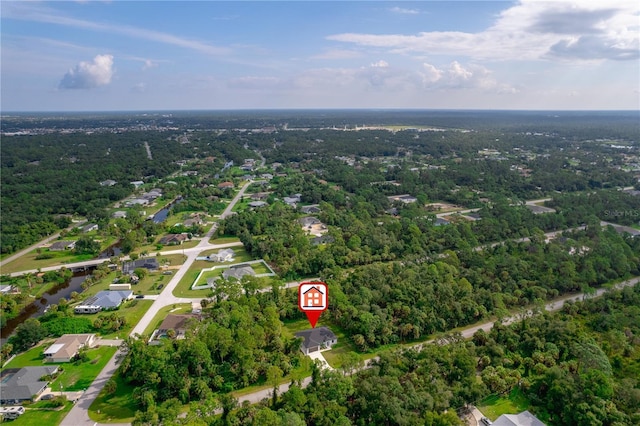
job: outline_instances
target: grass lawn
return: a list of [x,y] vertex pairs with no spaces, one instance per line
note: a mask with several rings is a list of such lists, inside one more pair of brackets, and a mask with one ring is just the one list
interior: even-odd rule
[[35,250],[30,252],[10,262],[2,267],[3,274],[46,267],[90,260],[95,257],[91,255],[75,255],[72,251],[50,252],[46,249],[42,249],[42,254],[51,254],[53,257],[49,259],[44,259],[36,260],[36,257],[40,254]]
[[272,273],[272,271],[263,263],[257,263],[251,265],[253,270],[257,273],[255,274],[265,274]]
[[138,408],[132,397],[135,388],[126,383],[117,372],[113,377],[117,385],[116,392],[112,395],[107,395],[104,388],[89,408],[89,416],[93,421],[101,423],[129,423],[133,421],[135,414]]
[[[200,273],[202,269],[206,269],[218,265],[228,265],[253,260],[243,247],[234,248],[234,260],[232,263],[224,262],[222,263],[199,260],[195,261],[173,291],[173,295],[177,297],[184,297],[195,298],[200,297],[204,298],[209,296],[212,292],[211,289],[195,290],[191,290],[192,285]],[[203,251],[199,256],[206,256],[210,254],[217,253],[218,249]]]
[[53,341],[54,340],[47,341],[47,343],[41,344],[32,348],[25,352],[19,354],[7,364],[5,368],[19,368],[27,366],[40,366],[44,365],[43,358],[43,352]]
[[126,320],[126,325],[121,329],[117,331],[102,335],[101,336],[102,338],[109,339],[117,337],[122,338],[127,337],[133,328],[140,320],[144,314],[154,302],[153,300],[144,300],[134,299],[123,304],[118,310],[112,311],[105,311],[94,314],[82,314],[82,316],[88,318],[93,322],[98,316],[105,315],[109,315],[113,313],[124,316]]
[[192,306],[191,304],[177,304],[163,307],[155,316],[144,331],[144,335],[151,335],[152,332],[159,327],[162,322],[169,313],[178,314],[182,314],[191,312]]
[[519,388],[515,388],[510,392],[508,396],[504,395],[501,396],[493,395],[486,398],[479,403],[477,407],[486,417],[493,421],[502,414],[516,414],[528,409],[530,405],[529,401]]
[[89,360],[80,364],[70,363],[66,363],[58,364],[63,371],[50,386],[54,391],[60,390],[61,383],[63,391],[80,391],[86,389],[93,381],[115,353],[118,348],[105,346],[100,348],[90,349],[87,353]]
[[241,242],[239,238],[234,236],[228,236],[225,235],[210,239],[209,243],[214,244],[225,244],[237,242]]
[[73,406],[73,402],[67,402],[62,409],[58,411],[49,409],[41,409],[31,408],[33,405],[26,407],[26,412],[15,420],[10,422],[11,425],[20,426],[34,426],[57,425],[61,423],[63,419],[71,409]]
[[[322,352],[324,358],[326,359],[330,366],[337,369],[341,367],[341,363],[340,356],[352,352],[357,353],[362,361],[376,356],[376,353],[358,353],[355,346],[340,327],[323,320],[322,316],[318,322],[317,327],[325,326],[331,329],[338,339],[338,343],[333,346],[331,350]],[[297,320],[290,320],[284,323],[283,332],[283,337],[293,338],[297,332],[311,328],[308,320],[305,318]]]

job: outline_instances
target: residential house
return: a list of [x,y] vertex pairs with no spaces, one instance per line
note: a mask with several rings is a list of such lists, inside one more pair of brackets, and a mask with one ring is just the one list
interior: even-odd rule
[[528,208],[532,213],[537,214],[551,213],[555,213],[556,211],[555,209],[537,205],[533,204],[526,204],[526,208]]
[[311,241],[312,245],[320,245],[334,242],[334,237],[333,237],[329,235],[320,235],[322,236],[317,236],[312,239]]
[[273,179],[274,176],[272,174],[268,173],[264,173],[259,176],[263,179],[269,180]]
[[233,260],[234,252],[232,249],[223,249],[218,252],[218,253],[207,256],[207,259],[211,261],[218,262],[226,262],[231,261]]
[[305,355],[309,355],[310,353],[330,348],[337,343],[337,337],[331,330],[326,327],[319,327],[311,329],[305,330],[295,333],[295,337],[304,339],[299,347]]
[[251,194],[250,199],[256,201],[263,201],[267,199],[270,195],[270,193],[266,192],[259,192],[257,193]]
[[315,225],[321,225],[322,223],[318,218],[310,216],[306,217],[304,217],[299,219],[298,221],[303,227],[304,228],[310,228]]
[[302,206],[300,209],[301,212],[307,214],[316,214],[321,212],[321,210],[317,204],[312,204],[314,205]]
[[476,221],[481,219],[481,217],[479,213],[470,213],[463,216],[473,221]]
[[158,244],[167,245],[179,245],[181,244],[188,239],[188,238],[187,234],[182,233],[180,234],[168,234],[160,239]]
[[74,312],[77,314],[87,314],[96,313],[105,310],[111,310],[116,309],[124,302],[133,298],[133,291],[129,290],[120,290],[118,291],[107,290],[98,292],[96,295],[85,300],[79,305],[74,308]]
[[134,186],[136,189],[141,186],[145,184],[144,183],[143,181],[134,181],[130,182],[131,185],[135,185]]
[[159,327],[157,331],[156,336],[166,336],[169,330],[174,330],[176,339],[183,339],[188,328],[189,321],[199,318],[197,315],[187,314],[168,314]]
[[80,349],[87,347],[90,348],[93,344],[95,340],[95,334],[65,334],[59,338],[50,346],[44,351],[45,361],[54,363],[69,362],[79,353]]
[[126,218],[127,216],[127,212],[125,211],[117,211],[112,214],[112,217],[116,219],[121,218]]
[[218,189],[225,189],[234,188],[234,183],[229,181],[225,181],[227,182],[223,182],[219,184],[218,185]]
[[526,410],[516,415],[512,414],[504,414],[500,416],[493,422],[493,426],[545,426],[545,424],[532,414]]
[[35,367],[29,367],[6,369],[0,373],[0,382],[3,386],[0,386],[0,404],[6,405],[17,404],[27,401],[31,401],[46,389],[49,383],[49,380],[40,380],[46,376],[50,376],[58,372],[58,366],[39,366]]
[[93,223],[90,223],[83,226],[79,227],[82,232],[85,233],[86,233],[98,230],[98,225]]
[[114,186],[117,182],[115,180],[107,179],[107,180],[100,182],[100,186]]
[[141,258],[143,259],[138,259],[134,261],[124,262],[123,265],[123,274],[132,274],[136,268],[144,268],[150,271],[155,271],[159,269],[159,265],[156,258]]
[[301,200],[301,194],[297,193],[299,194],[294,194],[288,197],[284,197],[283,200],[286,204],[292,206],[292,207],[296,207],[297,203],[299,203]]
[[434,226],[440,226],[449,225],[450,223],[450,221],[446,219],[442,218],[436,218],[435,223],[434,221]]
[[249,203],[248,202],[248,206],[252,208],[258,208],[263,207],[267,205],[267,203],[263,201],[253,201]]
[[75,248],[76,241],[57,241],[52,244],[49,248],[50,251],[60,251],[71,250]]
[[12,293],[14,289],[13,285],[0,285],[0,294],[8,294]]
[[204,223],[202,219],[199,215],[195,215],[183,221],[183,225],[186,227],[190,227],[203,225],[203,223]]
[[413,203],[417,201],[417,198],[413,196],[407,194],[404,194],[400,195],[386,197],[392,202],[397,201],[399,201],[406,204]]
[[131,207],[137,205],[147,205],[149,204],[149,200],[145,198],[134,198],[125,201],[125,206],[127,207]]
[[237,280],[241,280],[245,276],[255,276],[256,274],[250,265],[244,264],[237,264],[239,265],[234,265],[227,269],[222,273],[222,277],[227,280],[232,278]]

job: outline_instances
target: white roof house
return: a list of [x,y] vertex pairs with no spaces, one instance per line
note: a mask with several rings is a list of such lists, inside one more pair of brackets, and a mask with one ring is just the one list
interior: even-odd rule
[[44,351],[45,361],[52,362],[70,362],[73,357],[76,356],[80,349],[84,347],[91,347],[95,339],[95,334],[66,334],[57,339],[51,346]]

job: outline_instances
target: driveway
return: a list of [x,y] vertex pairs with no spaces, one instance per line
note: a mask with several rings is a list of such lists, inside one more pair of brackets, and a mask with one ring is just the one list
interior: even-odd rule
[[308,355],[311,359],[315,361],[316,360],[320,361],[322,368],[324,369],[335,370],[331,367],[322,354],[322,351],[314,351],[316,352],[312,352]]

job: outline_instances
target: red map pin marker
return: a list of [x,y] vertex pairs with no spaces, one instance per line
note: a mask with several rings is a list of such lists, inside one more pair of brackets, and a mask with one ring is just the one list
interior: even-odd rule
[[299,285],[298,296],[298,301],[299,309],[306,314],[312,328],[315,328],[317,322],[323,311],[327,309],[328,305],[328,288],[326,284],[322,282],[304,282]]

